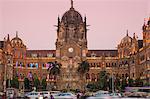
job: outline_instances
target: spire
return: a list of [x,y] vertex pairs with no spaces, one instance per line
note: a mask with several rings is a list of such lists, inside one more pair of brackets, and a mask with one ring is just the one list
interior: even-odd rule
[[73,10],[74,9],[73,6],[73,0],[71,0],[71,8],[69,9]]
[[60,20],[59,15],[58,16],[58,20]]
[[71,0],[71,8],[73,8],[73,0]]
[[86,16],[85,14],[84,20],[86,23]]
[[60,22],[59,14],[58,17],[58,26]]
[[8,33],[7,41],[10,41],[10,38]]
[[[86,23],[86,15],[85,15],[84,19],[84,23],[85,27],[84,25],[85,29],[85,34],[87,32]],[[86,37],[86,34],[85,35]]]
[[147,25],[150,25],[150,16],[147,23]]
[[133,34],[133,38],[136,38],[135,33]]
[[145,31],[146,29],[146,18],[144,18],[144,23],[142,27],[142,30]]
[[127,28],[127,32],[126,36],[128,36],[128,30]]
[[16,31],[16,38],[18,38],[18,31]]
[[57,33],[59,31],[60,23],[60,19],[58,14],[58,23],[57,28],[58,26]]
[[85,15],[84,19],[85,27],[86,25],[86,17]]

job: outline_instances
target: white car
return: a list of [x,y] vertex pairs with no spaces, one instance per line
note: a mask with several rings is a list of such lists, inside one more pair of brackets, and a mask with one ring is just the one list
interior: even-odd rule
[[67,92],[68,93],[59,93],[59,94],[54,96],[54,99],[77,99],[76,95],[75,95],[71,93]]
[[43,96],[44,98],[48,97],[46,98],[50,98],[50,92],[48,91],[43,91],[39,92],[41,96]]
[[98,91],[100,92],[96,92],[93,96],[88,97],[87,99],[112,99],[112,98],[108,92],[106,91]]
[[25,93],[25,97],[27,97],[31,99],[43,99],[43,95],[39,94],[41,93],[39,92],[31,91],[33,92],[30,92],[26,94]]
[[60,94],[62,92],[58,91],[50,91],[51,95],[55,96],[56,95]]

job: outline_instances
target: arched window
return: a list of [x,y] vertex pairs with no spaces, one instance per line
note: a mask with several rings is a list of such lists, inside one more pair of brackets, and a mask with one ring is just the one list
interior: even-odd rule
[[127,72],[125,75],[126,79],[128,76]]
[[90,77],[89,73],[86,73],[86,79],[90,79]]
[[108,66],[107,62],[106,64],[106,68]]
[[101,63],[98,63],[98,67],[101,67]]
[[114,63],[112,63],[112,66],[114,66]]
[[33,63],[30,63],[30,67],[32,68],[33,67]]
[[36,68],[38,68],[38,63],[35,63]]
[[91,80],[94,81],[95,81],[96,78],[94,73],[92,73],[91,76]]
[[97,76],[97,80],[100,80],[100,73],[98,73]]
[[57,77],[56,76],[55,74],[53,79],[56,80]]

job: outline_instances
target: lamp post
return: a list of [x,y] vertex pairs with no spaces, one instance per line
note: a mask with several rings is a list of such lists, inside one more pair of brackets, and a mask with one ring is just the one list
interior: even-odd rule
[[[4,56],[5,60],[5,61],[4,65],[5,63],[4,68],[4,83],[3,81],[4,88],[4,92],[6,92],[6,85],[7,77],[9,80],[8,81],[8,85],[10,88],[10,81],[12,78],[13,74],[12,70],[13,71],[12,67],[13,67],[11,59],[12,58],[12,54],[7,52],[5,52],[5,58]],[[7,70],[8,67],[9,70]],[[8,71],[9,71],[9,72],[8,73]]]
[[114,93],[114,79],[113,70],[113,66],[112,68],[112,93]]
[[4,79],[3,84],[4,88],[4,92],[6,92],[6,78],[7,80],[6,75],[6,65],[5,63],[4,70]]
[[[7,64],[6,65],[7,61],[5,61],[4,66],[4,79],[3,83],[4,87],[4,92],[6,92],[6,85],[7,75],[6,71],[7,73],[7,68],[6,70]],[[5,55],[5,59],[8,59],[6,57]]]

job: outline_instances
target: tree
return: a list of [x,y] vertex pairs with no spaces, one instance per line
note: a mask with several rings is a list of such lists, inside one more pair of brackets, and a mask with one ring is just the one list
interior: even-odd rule
[[10,87],[10,80],[8,78],[6,81],[6,88]]
[[35,78],[34,81],[34,88],[35,86],[37,90],[40,84],[40,82],[38,78]]
[[17,77],[15,77],[10,81],[11,87],[16,88],[18,89],[19,87],[19,82]]
[[[86,61],[81,61],[83,62],[79,63],[79,65],[77,69],[77,71],[80,75],[81,80],[83,85],[85,84],[85,80],[86,80],[85,74],[89,71],[90,67],[89,63]],[[85,87],[87,86],[83,86],[83,90]]]
[[30,82],[28,78],[24,78],[24,83],[25,89],[30,89]]
[[42,89],[45,90],[47,85],[46,80],[46,78],[45,78],[43,79],[42,80]]
[[121,90],[121,86],[120,79],[119,77],[116,77],[115,82],[115,87],[117,90]]
[[134,80],[132,79],[128,79],[128,86],[130,87],[134,86]]
[[56,75],[56,76],[61,73],[60,72],[61,65],[59,62],[58,64],[56,60],[55,62],[48,62],[49,65],[48,70],[50,75]]
[[87,84],[86,89],[87,87],[89,91],[95,91],[97,88],[96,84],[92,83],[88,83],[90,84]]
[[85,75],[85,73],[87,73],[89,71],[90,67],[88,62],[86,61],[82,61],[81,64],[80,62],[77,70],[81,75]]
[[121,83],[121,90],[124,90],[127,85],[127,83],[126,79],[123,79]]
[[144,86],[143,85],[143,83],[141,79],[139,78],[138,77],[135,81],[135,84],[133,85],[140,87]]
[[105,90],[107,90],[109,81],[108,82],[109,78],[109,74],[104,70],[105,71],[100,71],[98,84],[100,89]]

